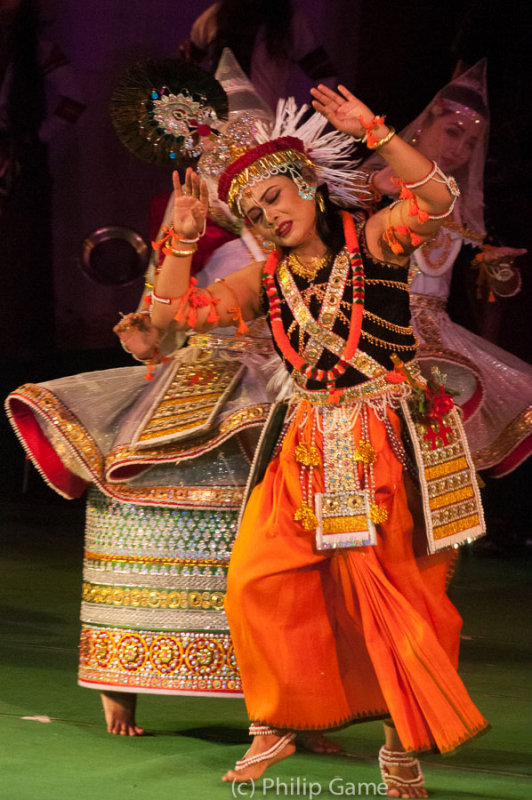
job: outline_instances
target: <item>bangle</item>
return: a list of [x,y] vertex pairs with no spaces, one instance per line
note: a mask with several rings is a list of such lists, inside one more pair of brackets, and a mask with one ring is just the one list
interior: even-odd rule
[[380,139],[376,140],[372,143],[368,142],[366,144],[367,148],[373,150],[377,150],[383,146],[390,142],[391,139],[395,136],[396,132],[395,128],[390,126],[387,135]]
[[185,238],[180,236],[175,230],[173,226],[170,226],[173,233],[173,239],[187,244],[197,243],[205,234],[206,230],[206,219],[205,219],[202,231],[194,238]]
[[174,298],[169,298],[163,297],[156,294],[155,290],[152,290],[151,295],[154,301],[164,304],[171,304],[171,303]]
[[178,250],[173,247],[166,253],[178,258],[193,256],[196,251],[197,251],[197,247],[192,248],[188,250]]

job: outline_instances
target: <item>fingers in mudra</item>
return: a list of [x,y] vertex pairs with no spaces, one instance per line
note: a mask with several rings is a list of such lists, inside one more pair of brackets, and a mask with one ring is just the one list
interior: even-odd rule
[[188,236],[192,233],[199,233],[204,224],[208,210],[209,199],[207,186],[192,168],[188,168],[182,185],[178,171],[173,172],[173,181],[175,196],[174,228],[180,232],[186,232]]

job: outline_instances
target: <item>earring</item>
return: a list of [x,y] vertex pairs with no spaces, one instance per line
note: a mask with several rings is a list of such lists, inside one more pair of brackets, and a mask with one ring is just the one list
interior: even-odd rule
[[321,192],[317,191],[315,197],[316,195],[316,203],[318,208],[321,213],[325,213],[325,205],[324,198]]
[[262,243],[262,247],[265,251],[270,252],[275,249],[275,243],[271,241],[263,238]]
[[316,187],[310,184],[299,175],[294,177],[294,181],[298,188],[298,193],[301,198],[305,200],[314,200],[316,192]]

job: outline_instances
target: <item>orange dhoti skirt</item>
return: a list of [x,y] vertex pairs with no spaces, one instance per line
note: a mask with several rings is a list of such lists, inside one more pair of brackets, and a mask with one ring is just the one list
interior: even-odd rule
[[[250,720],[280,729],[301,730],[335,728],[358,720],[391,717],[406,751],[436,750],[448,752],[489,726],[468,695],[457,671],[461,618],[445,592],[456,551],[416,555],[423,533],[422,516],[415,511],[416,492],[407,490],[403,469],[390,447],[383,422],[369,407],[368,416],[370,442],[377,455],[374,470],[376,503],[388,511],[388,519],[377,527],[377,545],[322,551],[315,549],[315,534],[294,521],[294,513],[302,503],[300,469],[293,452],[300,441],[309,442],[309,427],[315,408],[303,400],[290,426],[279,454],[269,465],[261,483],[252,491],[233,550],[229,569],[226,608]],[[314,469],[312,491],[324,491],[323,470]],[[401,435],[401,422],[393,410],[386,410],[397,435]],[[360,421],[353,423],[355,442],[360,440]],[[314,444],[323,453],[323,440],[318,430]]]

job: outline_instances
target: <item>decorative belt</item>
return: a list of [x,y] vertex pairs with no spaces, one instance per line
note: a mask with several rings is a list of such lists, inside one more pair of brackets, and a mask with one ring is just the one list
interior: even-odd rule
[[[407,383],[390,383],[384,374],[379,377],[342,390],[342,398],[341,403],[354,402],[361,400],[368,400],[374,397],[386,395],[393,395],[398,398],[411,394],[411,390]],[[329,390],[320,390],[312,391],[304,388],[294,383],[294,395],[308,400],[314,404],[324,404],[331,405]],[[421,375],[417,362],[411,360],[408,364],[410,374],[417,380]]]

